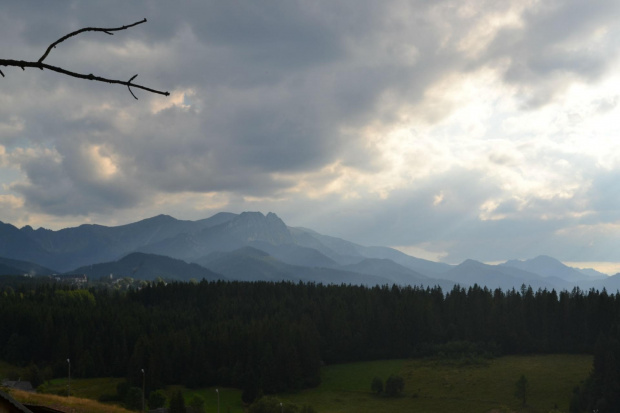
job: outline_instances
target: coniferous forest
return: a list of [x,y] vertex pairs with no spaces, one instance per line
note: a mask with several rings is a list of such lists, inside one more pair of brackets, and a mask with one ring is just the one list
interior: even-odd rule
[[573,290],[560,292],[525,288],[507,291],[493,290],[476,286],[467,289],[456,287],[448,292],[435,288],[306,284],[258,282],[203,282],[196,283],[153,283],[138,290],[120,291],[102,287],[79,289],[58,284],[38,282],[3,284],[0,297],[0,359],[19,366],[33,365],[58,377],[67,374],[67,357],[71,360],[72,375],[78,377],[123,376],[136,386],[142,382],[141,369],[145,369],[148,391],[170,384],[181,384],[191,387],[222,385],[242,388],[247,395],[295,390],[318,385],[321,365],[356,361],[425,356],[454,352],[478,356],[535,353],[585,353],[596,354],[592,376],[574,395],[574,409],[583,409],[602,403],[619,406],[617,387],[619,382],[618,325],[620,310],[620,295],[605,292]]

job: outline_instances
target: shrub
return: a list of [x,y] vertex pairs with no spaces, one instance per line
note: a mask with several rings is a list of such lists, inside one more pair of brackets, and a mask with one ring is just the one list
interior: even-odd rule
[[194,395],[191,399],[188,405],[191,407],[194,412],[204,412],[205,410],[205,400],[201,397],[197,395]]
[[399,396],[403,393],[404,389],[404,379],[401,377],[396,375],[392,375],[386,380],[385,387],[385,392],[388,396],[393,397]]
[[371,389],[374,393],[379,394],[380,394],[384,391],[383,390],[384,387],[382,379],[378,378],[380,377],[375,377],[372,381],[371,385]]
[[157,390],[151,392],[148,399],[148,405],[150,409],[156,409],[162,407],[164,407],[166,402],[166,397],[165,393],[161,390]]
[[186,413],[186,408],[185,403],[182,392],[179,389],[172,397],[170,401],[170,404],[169,413]]
[[128,390],[124,400],[127,408],[131,410],[140,410],[142,405],[142,389],[137,387],[130,387]]

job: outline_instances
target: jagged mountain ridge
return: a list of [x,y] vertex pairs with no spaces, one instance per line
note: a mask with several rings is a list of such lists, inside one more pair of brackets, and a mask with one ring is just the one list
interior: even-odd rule
[[154,243],[146,244],[136,250],[143,252],[171,256],[177,258],[191,261],[215,251],[232,251],[243,247],[253,242],[262,241],[274,245],[292,244],[294,242],[288,229],[282,220],[273,213],[269,213],[265,216],[259,212],[244,212],[218,224],[194,231],[181,233]]
[[143,246],[184,233],[195,231],[218,224],[224,219],[228,219],[227,215],[217,214],[210,218],[198,221],[182,221],[166,215],[161,215],[125,225],[110,227],[99,225],[86,224],[76,227],[54,231],[42,228],[35,230],[28,226],[18,229],[9,224],[0,225],[0,256],[4,257],[32,262],[62,272],[78,267],[97,263],[117,260]]
[[[524,283],[536,288],[570,289],[574,285],[592,285],[593,279],[555,260],[552,266],[560,271],[550,274],[526,261],[512,261],[496,266],[467,261],[457,266],[420,259],[387,247],[366,247],[342,239],[321,234],[309,229],[287,226],[275,213],[245,212],[240,214],[220,213],[206,219],[195,221],[185,221],[162,215],[125,225],[114,227],[87,225],[55,231],[26,227],[18,229],[9,224],[0,224],[0,255],[28,261],[67,272],[101,263],[115,263],[131,253],[138,252],[163,256],[206,265],[207,257],[220,254],[219,265],[235,279],[282,279],[331,282],[372,283],[391,283],[417,285],[440,285],[445,289],[457,283],[464,286],[476,284],[502,288],[519,287]],[[259,258],[246,247],[259,249],[266,257]],[[244,261],[254,264],[236,265],[233,260]],[[227,276],[215,268],[211,268],[214,272]]]

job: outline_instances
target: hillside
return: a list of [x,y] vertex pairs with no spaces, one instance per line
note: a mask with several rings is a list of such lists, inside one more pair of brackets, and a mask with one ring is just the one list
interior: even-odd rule
[[198,263],[218,273],[222,274],[228,279],[242,281],[254,281],[258,280],[275,281],[294,281],[317,282],[328,284],[342,284],[380,285],[391,283],[389,279],[381,276],[323,267],[307,267],[288,264],[280,261],[260,250],[250,247],[245,247],[235,251],[224,253],[213,253],[199,260]]
[[18,275],[41,276],[51,275],[57,272],[34,263],[26,261],[10,259],[0,257],[0,275]]
[[[274,213],[248,212],[237,214],[222,212],[205,219],[194,221],[179,220],[163,215],[116,227],[89,224],[55,231],[25,227],[18,229],[9,224],[0,224],[0,255],[13,262],[0,261],[0,273],[12,272],[46,274],[57,271],[86,273],[95,278],[111,274],[148,279],[159,277],[183,280],[193,278],[215,279],[222,276],[231,279],[248,281],[269,280],[282,280],[336,283],[341,282],[364,285],[385,284],[437,286],[449,291],[455,283],[463,286],[484,285],[490,288],[518,289],[524,284],[536,289],[572,290],[576,285],[582,288],[617,288],[615,281],[585,274],[550,257],[542,256],[523,261],[512,260],[500,265],[490,265],[469,260],[455,266],[413,257],[392,248],[379,246],[364,246],[342,239],[318,233],[310,229],[289,226]],[[267,255],[259,258],[247,248],[260,251]],[[178,261],[162,261],[154,256],[167,257]],[[188,263],[198,264],[211,270],[195,267]],[[146,259],[147,255],[135,256],[136,252],[153,256]]]
[[175,259],[168,257],[151,254],[137,253],[132,253],[117,261],[86,266],[75,269],[72,273],[85,274],[91,279],[99,279],[105,277],[116,278],[129,277],[141,280],[153,280],[159,277],[168,280],[172,280],[187,281],[191,279],[202,280],[215,280],[224,278],[224,277],[196,264],[189,264],[181,260]]

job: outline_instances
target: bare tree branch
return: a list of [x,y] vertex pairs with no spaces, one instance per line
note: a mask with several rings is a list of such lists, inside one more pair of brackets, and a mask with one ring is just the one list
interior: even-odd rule
[[[147,22],[144,18],[143,20],[124,26],[113,28],[98,28],[90,27],[81,29],[70,33],[62,37],[50,45],[38,61],[30,61],[7,59],[0,59],[0,66],[11,67],[21,67],[23,71],[27,67],[38,68],[42,70],[46,69],[66,75],[77,78],[115,84],[125,85],[134,98],[138,99],[132,91],[131,87],[142,89],[154,93],[169,96],[169,92],[160,91],[137,84],[131,82],[139,75],[136,74],[127,81],[123,81],[96,76],[92,74],[88,75],[70,71],[56,66],[49,65],[43,62],[47,57],[53,48],[64,41],[83,32],[90,31],[97,31],[112,35],[114,31],[118,31],[125,30],[134,26]],[[4,74],[0,69],[0,75],[5,78]]]
[[46,51],[38,61],[38,62],[42,62],[48,55],[52,49],[56,47],[60,43],[67,39],[83,32],[90,31],[99,31],[104,32],[110,35],[114,34],[110,32],[125,30],[131,27],[147,22],[146,17],[142,20],[132,24],[123,26],[116,28],[91,28],[93,27],[83,28],[78,30],[70,33],[62,37],[53,43],[48,47]]

